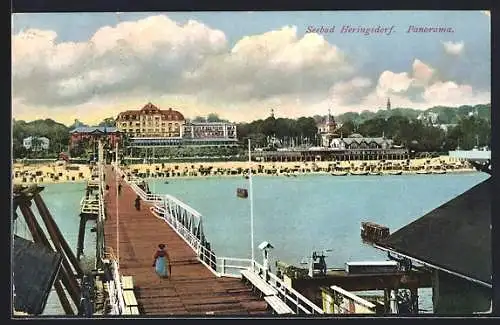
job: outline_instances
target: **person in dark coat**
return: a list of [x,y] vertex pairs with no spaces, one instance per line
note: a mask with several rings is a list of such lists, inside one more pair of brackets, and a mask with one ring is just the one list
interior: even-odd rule
[[140,207],[141,203],[140,204],[141,199],[139,195],[138,194],[135,200],[135,207],[137,211],[140,211]]
[[122,188],[122,184],[120,183],[119,182],[118,189],[118,193],[120,196]]

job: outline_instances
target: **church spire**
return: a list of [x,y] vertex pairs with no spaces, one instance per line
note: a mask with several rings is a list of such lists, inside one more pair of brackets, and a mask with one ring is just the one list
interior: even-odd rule
[[331,121],[331,111],[332,110],[328,109],[328,113],[326,121],[326,124],[329,125]]
[[391,106],[390,97],[388,97],[387,102],[387,110],[391,110]]

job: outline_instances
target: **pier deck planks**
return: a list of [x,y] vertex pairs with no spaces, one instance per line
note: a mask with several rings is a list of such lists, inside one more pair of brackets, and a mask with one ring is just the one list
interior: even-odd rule
[[[123,181],[121,194],[117,201],[115,176],[110,167],[106,167],[106,182],[109,187],[109,191],[105,198],[107,218],[105,222],[105,245],[112,248],[115,255],[117,254],[116,244],[117,238],[117,203],[119,215],[119,249],[120,271],[123,276],[133,276],[134,290],[141,314],[172,315],[204,314],[227,315],[250,315],[269,314],[267,303],[256,296],[238,278],[218,278],[199,262],[191,248],[163,221],[155,217],[149,210],[150,204],[141,201],[141,211],[136,211],[134,205],[136,193]],[[161,279],[157,276],[152,266],[154,254],[159,243],[165,243],[172,261],[172,273],[171,278]]]

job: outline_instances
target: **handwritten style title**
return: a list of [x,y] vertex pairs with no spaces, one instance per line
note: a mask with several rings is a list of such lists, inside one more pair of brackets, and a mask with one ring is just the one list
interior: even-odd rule
[[[346,24],[339,27],[338,29],[336,25],[326,26],[319,26],[309,25],[306,30],[306,33],[313,33],[324,34],[335,33],[337,32],[341,34],[359,34],[368,36],[369,35],[379,34],[390,35],[396,32],[395,25],[389,26],[382,26],[380,25],[368,27],[364,26],[354,26]],[[406,33],[453,33],[454,29],[450,27],[435,27],[421,26],[409,25],[405,30]]]

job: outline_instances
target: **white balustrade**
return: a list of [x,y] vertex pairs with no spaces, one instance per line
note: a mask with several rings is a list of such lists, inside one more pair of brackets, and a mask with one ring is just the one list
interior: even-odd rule
[[[202,215],[194,209],[171,195],[165,195],[161,196],[154,194],[148,194],[137,185],[142,180],[135,178],[125,176],[125,180],[131,187],[143,200],[155,203],[151,210],[153,214],[162,219],[177,233],[196,254],[200,262],[206,266],[212,273],[219,277],[223,276],[230,277],[241,278],[241,270],[247,269],[252,270],[257,274],[264,274],[262,265],[250,259],[226,257],[218,257],[210,250],[203,246],[201,240],[192,232],[195,231],[203,235],[202,228]],[[271,272],[267,272],[269,278],[266,282],[278,291],[280,299],[295,305],[295,312],[309,314],[324,314],[323,310],[294,289],[289,287],[277,276]],[[182,219],[187,221],[191,229],[189,229],[181,221]],[[119,175],[125,175],[118,167],[117,171]]]

